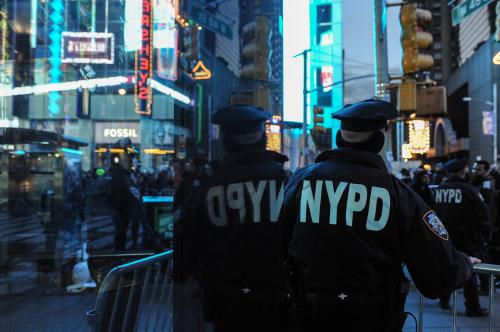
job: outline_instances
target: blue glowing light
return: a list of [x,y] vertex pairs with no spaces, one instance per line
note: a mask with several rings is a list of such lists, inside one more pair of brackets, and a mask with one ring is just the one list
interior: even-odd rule
[[[53,12],[49,15],[50,23],[50,29],[52,30],[49,35],[50,44],[49,47],[50,52],[49,63],[51,67],[49,71],[50,83],[59,83],[62,77],[61,66],[61,36],[62,28],[61,24],[64,20],[63,14],[64,8],[63,0],[51,0],[50,6]],[[50,116],[54,116],[60,113],[61,109],[60,104],[61,95],[57,92],[52,92],[48,94],[48,108]]]
[[82,151],[68,148],[64,148],[64,147],[60,149],[62,151],[60,152],[66,153],[79,155],[83,155],[83,152]]
[[20,156],[26,155],[26,152],[22,150],[19,150],[11,152],[12,154]]

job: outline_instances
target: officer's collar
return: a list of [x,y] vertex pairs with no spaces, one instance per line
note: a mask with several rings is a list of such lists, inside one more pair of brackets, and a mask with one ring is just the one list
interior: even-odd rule
[[329,150],[325,151],[318,155],[315,161],[317,163],[327,161],[333,159],[337,161],[345,161],[374,167],[382,170],[387,171],[386,165],[381,157],[377,154],[365,151],[348,148],[336,148],[338,149]]
[[257,163],[265,161],[272,161],[284,164],[285,162],[289,160],[287,156],[281,154],[274,151],[270,151],[262,149],[251,149],[240,152],[231,154],[226,157],[223,162],[223,167],[229,167],[234,165],[249,164]]
[[443,181],[446,182],[469,182],[466,179],[457,175],[453,175],[448,177]]

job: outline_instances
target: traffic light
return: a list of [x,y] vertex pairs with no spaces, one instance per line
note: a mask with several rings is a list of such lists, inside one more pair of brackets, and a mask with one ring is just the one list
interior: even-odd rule
[[255,86],[253,90],[253,100],[252,104],[255,106],[260,107],[264,109],[269,111],[271,109],[270,98],[270,91],[268,87],[264,86]]
[[404,79],[398,87],[398,108],[401,112],[410,113],[414,113],[417,108],[417,82],[413,79]]
[[425,29],[432,20],[432,15],[430,11],[417,8],[417,4],[404,4],[401,9],[400,15],[400,19],[402,31],[401,42],[403,50],[403,58],[402,65],[404,74],[411,74],[423,70],[430,69],[434,64],[434,58],[430,55],[419,52],[428,48],[433,43],[433,38],[431,33],[425,31]]
[[264,16],[257,16],[255,20],[243,26],[242,31],[242,36],[243,44],[241,52],[241,56],[243,65],[240,71],[240,78],[248,80],[268,80],[270,71],[269,66],[269,62],[270,48],[269,43],[271,30],[268,17]]
[[192,27],[187,27],[183,29],[183,52],[182,54],[185,59],[190,60],[197,60],[199,56],[199,40],[198,36],[199,32],[198,28],[194,26],[190,26]]
[[323,132],[325,131],[324,124],[324,110],[322,107],[314,106],[313,109],[313,131],[316,132]]

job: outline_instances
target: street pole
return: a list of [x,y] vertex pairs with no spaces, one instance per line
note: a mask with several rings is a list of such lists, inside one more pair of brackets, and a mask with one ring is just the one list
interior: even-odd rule
[[375,78],[375,94],[378,98],[389,101],[389,97],[385,88],[389,82],[388,60],[386,16],[387,8],[386,10],[385,0],[374,0],[374,25],[373,29],[374,33]]
[[498,148],[498,134],[497,113],[497,83],[493,83],[492,91],[493,113],[493,157],[491,161],[492,164],[496,164],[497,162]]
[[302,128],[303,148],[302,152],[303,158],[303,166],[306,166],[308,161],[307,158],[308,154],[307,133],[307,98],[308,94],[307,85],[307,77],[308,69],[307,71],[308,58],[308,54],[313,49],[307,49],[293,57],[303,56],[303,123]]
[[[386,14],[387,14],[386,0],[373,0],[373,16],[374,48],[375,94],[378,98],[386,101],[390,101],[390,97],[387,93],[386,86],[387,88],[389,82],[388,59]],[[390,166],[387,158],[388,152],[392,150],[391,148],[392,142],[390,131],[386,135],[386,142],[382,151],[382,157],[388,166]],[[399,150],[402,143],[399,138],[400,127],[399,122],[396,126],[397,150]]]

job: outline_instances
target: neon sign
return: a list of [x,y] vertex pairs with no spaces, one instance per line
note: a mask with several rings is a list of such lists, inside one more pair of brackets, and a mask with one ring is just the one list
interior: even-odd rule
[[134,94],[135,110],[137,114],[150,115],[152,112],[152,103],[153,99],[151,83],[153,76],[153,9],[151,4],[151,0],[142,0],[142,10],[141,31],[142,45],[140,49],[135,52],[135,73]]
[[191,76],[194,80],[207,80],[211,78],[212,74],[210,70],[206,68],[204,64],[200,59],[197,64],[195,66],[192,71]]
[[[60,83],[62,75],[61,66],[61,39],[62,25],[64,22],[64,2],[61,0],[51,0],[50,7],[52,8],[52,12],[49,16],[50,20],[50,30],[49,37],[50,43],[49,47],[50,53],[49,60],[50,68],[49,72],[50,76],[50,83]],[[60,102],[61,96],[58,92],[49,92],[48,97],[48,106],[50,117],[59,114],[61,110]]]
[[266,123],[266,136],[267,138],[266,149],[272,151],[281,152],[281,127],[280,125],[281,121],[281,117],[274,115],[271,120]]

